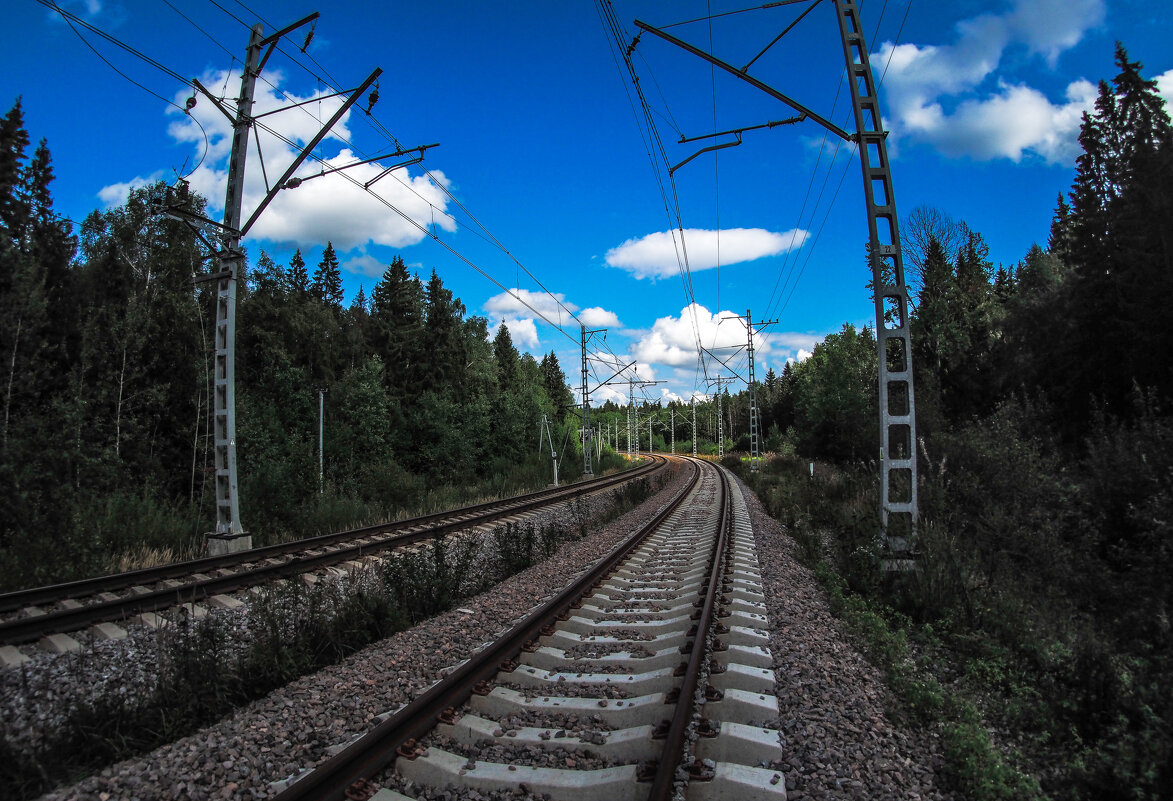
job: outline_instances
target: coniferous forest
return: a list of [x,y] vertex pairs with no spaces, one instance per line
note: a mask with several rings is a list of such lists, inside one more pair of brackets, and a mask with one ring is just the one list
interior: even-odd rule
[[[76,230],[54,214],[51,193],[53,174],[49,149],[43,141],[31,155],[18,99],[0,127],[0,344],[4,367],[0,445],[0,590],[61,581],[163,559],[201,555],[203,538],[214,520],[210,402],[215,283],[193,284],[192,277],[206,271],[201,248],[184,224],[157,213],[163,185],[134,190],[122,206],[90,214]],[[547,414],[559,446],[579,424],[565,417],[574,400],[553,352],[538,361],[517,351],[504,325],[490,341],[487,319],[470,315],[434,272],[425,283],[396,256],[375,285],[344,305],[339,261],[328,242],[317,266],[307,265],[299,251],[283,266],[262,252],[250,265],[239,290],[237,358],[237,432],[244,522],[257,544],[313,534],[487,495],[537,488],[550,481],[550,461],[536,458],[541,415]],[[324,475],[318,480],[319,389],[324,391]],[[582,471],[581,459],[564,458],[561,476],[572,479]]]
[[[937,731],[950,773],[967,798],[1170,798],[1173,776],[1173,314],[1173,126],[1154,83],[1118,46],[1115,75],[1084,119],[1074,184],[1058,196],[1050,231],[1014,265],[993,265],[983,235],[940,209],[916,207],[901,224],[910,280],[921,502],[917,571],[895,574],[880,571],[876,505],[876,344],[872,330],[845,325],[803,361],[767,374],[757,394],[768,464],[748,479],[824,580],[835,606],[886,672],[903,714]],[[44,141],[31,151],[18,100],[0,124],[0,566],[3,588],[62,580],[118,566],[110,560],[146,547],[192,555],[211,519],[209,376],[212,313],[210,284],[192,285],[202,252],[184,225],[155,214],[151,200],[163,187],[134,190],[123,206],[93,213],[75,229],[52,212],[52,158]],[[490,342],[488,320],[470,315],[435,274],[421,282],[397,256],[374,287],[345,305],[337,258],[329,244],[316,268],[297,254],[284,266],[261,253],[251,260],[238,308],[238,445],[245,524],[261,542],[376,519],[425,503],[438,486],[497,493],[548,481],[535,451],[540,416],[549,415],[563,451],[563,476],[576,473],[573,399],[556,356],[519,356],[504,325]],[[726,450],[748,451],[748,394],[724,397]],[[317,389],[325,387],[325,476],[318,485]],[[689,404],[673,404],[678,453],[692,436]],[[623,427],[624,412],[610,404],[599,410],[598,422]],[[714,439],[711,408],[697,422]],[[653,444],[665,449],[670,435],[661,424]]]

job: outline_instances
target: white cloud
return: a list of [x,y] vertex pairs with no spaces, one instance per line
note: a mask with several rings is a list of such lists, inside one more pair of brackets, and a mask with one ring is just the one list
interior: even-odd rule
[[593,328],[601,327],[610,328],[617,328],[621,326],[621,322],[615,313],[604,309],[600,307],[589,307],[581,311],[578,316],[584,325]]
[[[1094,103],[1095,87],[1084,79],[1067,85],[1064,102],[1054,103],[1037,90],[1002,76],[993,89],[981,90],[982,85],[996,74],[1006,49],[1016,44],[1044,57],[1052,67],[1061,53],[1078,43],[1089,29],[1104,21],[1104,0],[1017,0],[1013,9],[1003,14],[983,14],[957,23],[955,43],[946,45],[882,44],[872,63],[886,65],[885,87],[889,103],[890,126],[895,133],[924,141],[949,156],[966,156],[980,160],[1007,158],[1016,161],[1031,153],[1053,163],[1068,163],[1078,151],[1077,140],[1080,117]],[[946,111],[945,98],[954,109]]]
[[1032,52],[1044,55],[1052,67],[1062,52],[1078,44],[1087,30],[1104,22],[1105,4],[1103,0],[1021,0],[1007,18],[1008,25],[1015,36],[1026,44]]
[[539,313],[554,324],[565,326],[576,322],[568,315],[576,313],[579,320],[589,327],[618,327],[620,323],[616,313],[599,307],[592,307],[580,311],[578,306],[565,300],[565,295],[561,293],[534,292],[526,289],[514,288],[493,296],[484,303],[483,307],[490,318],[511,315],[518,317]]
[[[602,405],[609,400],[620,405],[624,405],[628,402],[625,392],[621,392],[612,385],[603,385],[596,388],[592,387],[590,390],[592,407],[597,407]],[[576,391],[576,396],[581,403],[581,391]]]
[[744,324],[736,320],[724,320],[720,318],[733,316],[732,312],[712,313],[699,303],[683,308],[679,316],[658,317],[650,331],[643,332],[631,349],[632,356],[642,362],[650,364],[661,364],[675,367],[696,365],[697,361],[697,332],[703,346],[712,350],[735,347],[746,343],[746,334]]
[[578,307],[573,304],[566,303],[564,293],[533,292],[525,289],[514,288],[493,296],[484,303],[483,308],[492,316],[533,314],[538,313],[557,324],[568,319],[568,312],[577,311]]
[[102,188],[97,194],[107,210],[125,202],[129,195],[130,191],[148,186],[156,182],[162,177],[162,173],[155,173],[147,177],[137,177],[127,182],[113,184]]
[[710,269],[721,264],[729,265],[775,255],[801,247],[810,233],[800,229],[777,233],[758,228],[750,229],[736,228],[723,230],[685,229],[682,242],[679,231],[656,232],[637,239],[630,239],[618,246],[607,251],[605,259],[608,265],[628,270],[637,278],[662,278],[677,275],[686,251],[691,271]]
[[[376,178],[388,164],[373,163],[323,175],[323,169],[351,164],[356,158],[344,141],[350,137],[347,111],[316,151],[326,153],[325,162],[308,160],[294,174],[305,182],[299,188],[281,190],[250,230],[249,237],[308,247],[331,241],[341,253],[369,243],[401,248],[422,241],[430,224],[452,232],[457,224],[446,212],[448,179],[437,169],[431,173],[438,185],[426,176],[398,170],[382,178],[367,192],[361,187]],[[264,155],[264,173],[255,140],[251,136],[245,176],[243,223],[267,193],[266,180],[275,181],[292,163],[297,149],[317,135],[321,124],[341,107],[342,98],[324,98],[320,101],[265,117],[256,132]],[[168,132],[178,142],[191,144],[195,149],[193,160],[199,165],[187,177],[193,189],[208,198],[211,216],[222,213],[232,135],[231,124],[209,99],[200,94],[189,117],[174,109]],[[283,75],[272,69],[256,87],[254,116],[312,98],[278,93]],[[239,76],[220,71],[205,74],[200,81],[213,92],[225,88],[230,97],[239,83]],[[149,180],[138,178],[102,189],[103,200],[125,191],[125,186]],[[188,87],[175,94],[175,103],[182,108],[193,91]]]
[[1166,104],[1166,112],[1173,117],[1173,68],[1155,77],[1158,88],[1158,92],[1164,100]]
[[539,341],[534,320],[526,318],[499,319],[489,328],[489,337],[490,341],[495,337],[502,323],[507,327],[514,346],[519,348],[532,349],[538,347]]
[[[780,354],[810,353],[816,345],[823,341],[824,335],[796,332],[773,332],[767,329],[762,336],[762,340],[769,345],[771,350]],[[799,358],[800,362],[805,356]]]
[[1096,87],[1087,81],[1081,80],[1068,85],[1066,104],[1053,104],[1038,91],[1026,86],[1000,86],[998,93],[980,100],[966,100],[947,118],[934,103],[934,122],[921,128],[924,138],[946,155],[971,157],[981,161],[1004,157],[1016,162],[1030,151],[1053,163],[1071,162],[1079,152],[1078,135],[1083,112],[1092,107],[1097,93]]
[[[744,322],[736,319],[722,319],[733,317],[735,313],[727,311],[712,313],[698,303],[684,308],[678,316],[670,316],[657,319],[651,329],[639,333],[637,340],[630,348],[631,356],[641,362],[640,373],[651,369],[649,365],[664,365],[677,368],[693,368],[697,363],[697,332],[703,346],[725,358],[747,343],[747,337]],[[755,350],[760,377],[764,379],[765,371],[769,363],[785,361],[798,354],[807,354],[823,339],[822,335],[798,332],[780,332],[767,330],[755,335]]]
[[374,257],[366,254],[362,254],[341,263],[341,269],[358,275],[362,275],[376,278],[380,278],[386,270],[387,265]]

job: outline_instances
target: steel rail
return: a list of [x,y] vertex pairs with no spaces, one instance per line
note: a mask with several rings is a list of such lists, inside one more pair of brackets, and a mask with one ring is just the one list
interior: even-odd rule
[[453,518],[468,520],[474,516],[486,516],[486,512],[501,511],[500,516],[526,510],[558,497],[573,497],[647,475],[663,468],[668,463],[661,457],[656,457],[651,464],[613,475],[562,487],[550,488],[505,499],[494,500],[392,522],[376,524],[253,549],[232,554],[200,558],[149,568],[0,594],[0,613],[9,613],[26,607],[127,589],[137,585],[146,585],[169,579],[238,566],[332,545],[362,537],[408,530],[428,526]]
[[559,593],[529,614],[502,637],[490,644],[376,727],[335,755],[300,778],[275,797],[277,801],[338,801],[345,798],[347,789],[358,780],[371,778],[395,759],[414,748],[414,741],[432,729],[441,715],[465,702],[477,683],[491,679],[501,670],[502,663],[517,656],[526,644],[541,635],[543,629],[601,582],[675,511],[700,481],[701,465],[692,461],[694,472],[687,486],[648,523],[628,537],[619,547]]
[[705,593],[695,635],[680,690],[676,707],[669,726],[649,795],[649,801],[667,801],[675,795],[674,781],[685,752],[685,745],[696,702],[695,697],[701,669],[709,656],[708,637],[715,610],[716,600],[720,595],[732,524],[732,504],[728,476],[722,468],[716,467],[720,482],[721,499],[719,516]]
[[[288,577],[347,561],[356,560],[385,550],[416,544],[451,532],[489,523],[495,520],[545,505],[559,499],[598,491],[612,484],[635,478],[631,471],[593,482],[589,485],[574,485],[574,491],[555,496],[541,492],[525,496],[520,504],[516,498],[505,504],[484,504],[434,516],[441,522],[427,524],[421,517],[392,525],[390,529],[403,528],[407,530],[374,543],[366,542],[350,545],[337,545],[340,535],[324,535],[334,542],[313,544],[322,538],[297,542],[301,547],[268,554],[268,558],[285,557],[282,562],[256,565],[246,571],[196,580],[175,588],[157,589],[143,593],[38,615],[0,622],[0,644],[19,644],[31,642],[48,633],[75,631],[97,622],[123,620],[130,616],[197,602],[214,595],[229,593],[264,582]],[[381,533],[390,528],[384,525],[350,531],[350,539],[376,528]],[[659,457],[659,461],[647,466],[648,470],[661,469],[669,460]],[[487,512],[466,514],[467,510],[491,506]],[[326,548],[324,552],[311,553],[315,548]]]

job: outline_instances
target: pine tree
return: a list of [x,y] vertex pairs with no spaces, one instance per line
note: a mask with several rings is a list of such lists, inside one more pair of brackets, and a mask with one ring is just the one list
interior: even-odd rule
[[312,294],[321,302],[337,310],[341,310],[344,300],[339,262],[331,243],[329,241],[323,253],[322,259],[314,273],[311,288]]
[[[18,246],[27,218],[27,207],[21,191],[23,182],[23,163],[29,138],[23,124],[23,112],[19,96],[13,106],[0,123],[0,236],[5,244]],[[0,283],[0,291],[4,288]]]
[[403,397],[412,389],[411,385],[417,379],[422,355],[426,346],[421,340],[424,317],[423,289],[418,279],[409,273],[401,256],[395,256],[372,291],[371,316],[371,346],[384,363],[384,378],[391,393],[397,397]]
[[433,270],[425,291],[425,318],[424,329],[427,344],[432,353],[421,377],[425,389],[450,392],[462,395],[463,389],[461,380],[466,362],[466,354],[462,332],[462,324],[465,308],[443,284],[437,273]]
[[287,275],[290,293],[299,298],[306,296],[309,292],[309,278],[305,262],[298,248],[291,259]]
[[1072,254],[1071,245],[1071,208],[1061,192],[1058,197],[1056,208],[1053,216],[1048,239],[1048,251],[1065,264],[1070,262]]
[[954,293],[954,275],[941,242],[934,237],[929,237],[922,268],[922,281],[915,312],[911,323],[913,343],[913,362],[919,369],[931,371],[936,377],[938,385],[946,358],[952,355],[958,345],[958,335],[951,311],[950,300]]
[[519,355],[517,350],[513,345],[511,335],[503,320],[494,338],[493,345],[494,358],[497,365],[499,385],[503,392],[507,391],[516,386],[519,375]]
[[1110,85],[1102,81],[1093,114],[1085,114],[1079,140],[1084,151],[1077,160],[1077,175],[1071,191],[1070,224],[1072,275],[1069,297],[1075,332],[1066,362],[1077,368],[1067,376],[1064,394],[1071,406],[1068,418],[1077,424],[1086,417],[1090,402],[1105,403],[1110,411],[1128,414],[1133,385],[1158,388],[1164,395],[1173,392],[1173,358],[1165,356],[1173,329],[1168,309],[1173,299],[1173,239],[1168,221],[1173,211],[1173,130],[1154,81],[1143,79],[1139,62],[1129,62],[1125,49],[1118,44],[1115,58],[1119,73]]
[[548,354],[544,355],[540,363],[543,386],[555,412],[561,412],[574,405],[573,394],[567,386],[567,380],[554,351],[550,351]]

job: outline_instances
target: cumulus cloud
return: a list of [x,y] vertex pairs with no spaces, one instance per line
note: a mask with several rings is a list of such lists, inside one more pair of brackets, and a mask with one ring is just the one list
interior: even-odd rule
[[621,326],[621,322],[615,313],[599,307],[589,307],[579,312],[578,316],[584,325],[593,328],[617,328]]
[[630,239],[606,252],[605,261],[610,266],[627,270],[637,278],[661,278],[677,275],[686,250],[691,271],[698,271],[712,268],[722,264],[734,264],[776,255],[802,246],[810,234],[801,228],[779,233],[757,228],[736,228],[723,230],[685,229],[682,242],[679,231],[657,232],[635,239]]
[[[327,153],[324,162],[308,160],[294,174],[305,182],[297,188],[280,191],[249,232],[249,237],[307,247],[330,241],[342,252],[370,243],[400,248],[422,241],[432,223],[445,231],[455,231],[455,220],[446,213],[448,179],[440,170],[431,171],[435,181],[425,175],[411,175],[405,168],[384,176],[366,192],[361,186],[374,179],[393,162],[361,165],[342,172],[328,170],[350,164],[357,158],[344,141],[350,138],[347,111],[319,147]],[[265,176],[272,181],[285,172],[302,146],[317,134],[321,123],[342,107],[342,98],[321,98],[318,102],[265,117],[256,130],[265,167],[263,174],[256,139],[251,138],[245,175],[243,223],[267,192]],[[168,133],[178,142],[192,145],[196,167],[187,177],[192,189],[208,198],[211,215],[222,213],[232,135],[230,121],[202,94],[188,117],[173,108]],[[284,78],[278,70],[266,71],[267,82],[258,82],[253,112],[258,115],[317,97],[278,92]],[[121,202],[131,187],[150,182],[148,177],[104,187],[99,196],[108,204]],[[240,75],[218,71],[203,75],[200,82],[213,89],[238,86]],[[192,92],[187,87],[176,93],[174,101],[181,109]]]
[[[625,392],[621,392],[612,385],[602,385],[598,387],[590,389],[591,399],[592,406],[600,406],[608,401],[611,401],[619,405],[625,405],[627,402],[627,397]],[[575,395],[581,403],[581,391],[576,391]]]
[[1035,53],[1042,54],[1053,67],[1060,53],[1078,44],[1087,30],[1103,22],[1105,14],[1105,0],[1020,0],[1006,18],[1007,25],[1014,37],[1022,41]]
[[534,292],[526,289],[514,288],[488,298],[483,307],[490,317],[512,315],[519,317],[539,313],[551,322],[561,326],[575,322],[568,314],[577,313],[578,320],[590,327],[618,327],[620,323],[616,313],[599,307],[591,307],[580,311],[577,305],[567,301],[563,293]]
[[577,311],[577,306],[565,302],[565,294],[557,293],[534,292],[525,289],[513,288],[507,292],[503,292],[493,296],[486,301],[483,307],[490,316],[540,314],[557,324],[568,319],[567,312]]
[[[1078,153],[1077,136],[1081,114],[1094,103],[1095,87],[1082,78],[1067,85],[1063,102],[1053,102],[1036,89],[997,74],[1005,50],[1017,44],[1045,58],[1052,67],[1061,53],[1078,43],[1086,32],[1104,19],[1104,0],[1017,0],[1013,8],[1003,14],[983,14],[957,23],[955,42],[946,45],[882,44],[872,63],[886,65],[885,88],[888,94],[890,125],[896,134],[923,141],[950,156],[966,156],[980,160],[1006,158],[1017,161],[1029,154],[1053,163],[1067,163]],[[993,77],[994,88],[982,88]]]
[[[641,363],[649,366],[658,364],[677,367],[696,365],[698,359],[697,333],[703,346],[711,350],[716,350],[743,345],[746,341],[745,325],[739,320],[721,319],[733,316],[732,312],[713,313],[700,304],[692,304],[682,309],[679,315],[658,318],[650,330],[642,332],[630,349],[631,355]],[[770,345],[761,339],[757,346],[767,353]]]
[[[745,345],[747,339],[744,321],[726,318],[735,317],[735,312],[725,311],[713,313],[699,303],[683,308],[679,315],[657,318],[651,329],[639,333],[637,338],[630,348],[630,355],[639,362],[641,377],[656,364],[676,368],[692,368],[698,363],[697,334],[705,348],[726,356],[733,354],[735,349]],[[755,335],[755,354],[758,360],[759,375],[764,378],[765,371],[770,364],[806,358],[817,343],[823,340],[823,335],[801,332],[772,331],[767,329]]]
[[515,347],[532,349],[538,347],[539,341],[534,319],[525,318],[499,319],[490,327],[488,339],[492,340],[497,334],[502,324],[506,326]]

